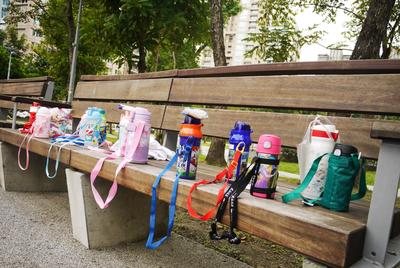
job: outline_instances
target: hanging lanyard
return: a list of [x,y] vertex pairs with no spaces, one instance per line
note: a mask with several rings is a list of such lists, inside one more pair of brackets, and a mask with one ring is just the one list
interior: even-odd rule
[[[223,199],[225,190],[228,184],[228,181],[232,178],[234,170],[238,166],[240,157],[243,153],[245,148],[245,144],[246,143],[242,142],[237,145],[233,160],[231,161],[230,165],[223,170],[218,174],[216,176],[213,180],[202,180],[193,184],[190,189],[188,195],[187,201],[187,205],[188,213],[193,217],[205,221],[211,218],[214,214],[219,205]],[[217,200],[215,206],[208,211],[203,215],[199,215],[192,207],[192,193],[198,186],[203,185],[218,183],[225,179],[224,183],[220,189],[217,196]]]
[[[105,160],[114,160],[120,156],[115,153],[102,158],[97,162],[90,175],[90,180],[92,192],[96,202],[101,209],[107,208],[110,202],[113,200],[117,193],[118,188],[117,177],[119,173],[128,163],[132,161],[132,158],[138,147],[145,127],[145,122],[140,121],[136,130],[134,137],[132,148],[132,152],[129,156],[125,156],[121,162],[118,166],[115,172],[112,185],[108,193],[107,197],[105,202],[98,192],[95,186],[95,181],[100,171]],[[126,135],[126,140],[128,137]]]
[[168,170],[170,170],[177,160],[179,155],[183,153],[184,157],[184,161],[186,161],[192,150],[193,145],[195,140],[193,137],[189,137],[186,144],[183,148],[183,152],[178,149],[174,156],[165,168],[156,178],[153,184],[152,189],[151,207],[150,216],[149,233],[148,238],[146,243],[146,247],[152,249],[157,249],[171,234],[174,223],[175,212],[176,206],[176,201],[179,183],[180,176],[177,174],[175,178],[172,191],[170,200],[169,213],[168,227],[166,236],[163,237],[157,241],[154,242],[155,227],[156,219],[156,211],[157,193],[157,189],[162,178]]
[[[237,226],[237,217],[238,213],[237,206],[237,199],[252,179],[254,180],[261,161],[260,158],[254,158],[251,165],[246,168],[234,182],[233,182],[225,193],[222,201],[219,207],[214,221],[211,225],[211,230],[209,234],[211,240],[216,240],[227,239],[232,244],[239,244],[241,241],[234,231]],[[230,232],[225,232],[220,236],[218,235],[217,230],[217,222],[221,222],[228,202],[229,202],[230,206]]]

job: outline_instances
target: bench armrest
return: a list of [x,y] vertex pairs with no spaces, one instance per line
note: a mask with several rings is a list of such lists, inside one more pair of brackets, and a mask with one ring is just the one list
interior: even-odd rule
[[400,121],[398,122],[374,122],[370,134],[371,138],[378,139],[384,139],[399,140],[400,142]]

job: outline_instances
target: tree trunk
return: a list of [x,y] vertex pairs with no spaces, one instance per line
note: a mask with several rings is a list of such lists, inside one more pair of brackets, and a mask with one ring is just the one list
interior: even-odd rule
[[389,20],[394,6],[395,0],[387,0],[383,1],[379,0],[371,0],[370,3],[365,20],[364,21],[353,52],[350,58],[351,60],[360,59],[376,59],[380,58],[380,49],[385,37],[386,37]]
[[[211,24],[211,35],[214,63],[215,66],[226,66],[226,62],[224,40],[224,36],[223,29],[224,25],[223,21],[222,8],[221,0],[210,0]],[[207,153],[206,162],[209,164],[217,165],[221,166],[225,166],[226,164],[224,157],[225,145],[225,139],[212,138],[208,154]]]
[[139,73],[143,73],[146,72],[146,52],[145,48],[143,44],[139,44],[139,56],[138,67],[138,71]]
[[223,28],[224,26],[221,0],[210,0],[211,22],[211,36],[212,46],[214,61],[215,66],[225,66],[226,63]]

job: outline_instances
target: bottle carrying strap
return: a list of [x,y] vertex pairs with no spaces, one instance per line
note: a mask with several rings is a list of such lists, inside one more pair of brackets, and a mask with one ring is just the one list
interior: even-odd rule
[[[117,154],[112,154],[102,158],[97,162],[90,175],[90,179],[92,192],[96,202],[101,209],[107,208],[111,201],[113,200],[117,193],[118,188],[117,177],[119,173],[128,163],[132,161],[132,157],[134,152],[131,157],[124,157],[120,164],[118,166],[115,172],[112,185],[108,193],[106,200],[104,201],[98,192],[95,186],[95,182],[98,175],[103,165],[105,160],[113,160],[119,157]],[[134,137],[133,146],[132,150],[135,152],[140,142],[143,133],[144,127],[144,123],[140,123]]]
[[[238,212],[237,205],[237,199],[257,173],[256,172],[260,163],[258,158],[256,156],[253,160],[251,165],[246,168],[234,182],[233,182],[225,193],[223,199],[218,208],[218,210],[214,221],[211,225],[211,230],[209,234],[211,240],[216,240],[227,239],[232,244],[239,244],[241,240],[235,233],[234,229],[237,225]],[[217,230],[217,222],[221,222],[228,202],[230,203],[230,232],[225,232],[220,236],[218,235]]]
[[[240,157],[243,153],[246,145],[242,142],[237,145],[237,147],[233,159],[228,167],[227,167],[218,174],[216,176],[213,180],[202,180],[193,184],[190,189],[188,195],[187,201],[187,205],[188,213],[193,217],[197,219],[205,221],[209,219],[214,215],[215,211],[218,207],[222,200],[224,196],[224,192],[228,184],[228,180],[232,178],[234,170],[238,166]],[[192,207],[192,193],[198,186],[203,185],[218,183],[224,179],[226,179],[224,183],[218,192],[217,199],[215,206],[213,207],[203,215],[199,215]],[[241,146],[241,149],[238,148]]]
[[[53,179],[56,177],[58,170],[59,164],[62,148],[63,148],[68,145],[75,144],[75,145],[79,145],[79,129],[76,129],[78,130],[71,134],[67,134],[63,136],[59,136],[55,138],[51,139],[52,144],[49,148],[47,155],[46,162],[45,170],[46,174],[49,179]],[[55,162],[56,161],[54,169],[54,174],[50,175],[49,167],[50,157],[51,151],[54,146],[58,147],[58,149]],[[60,145],[61,146],[56,146],[56,145]]]
[[[29,162],[30,164],[29,157],[29,148],[30,142],[33,137],[33,134],[29,134],[30,130],[24,137],[19,147],[18,154],[18,165],[20,169],[25,171],[26,170],[29,168]],[[20,156],[22,147],[25,142],[26,140],[26,146],[25,150],[26,154],[26,160],[25,165],[24,167],[21,163],[21,158]]]
[[359,181],[359,185],[358,187],[359,191],[351,196],[351,200],[358,200],[364,197],[366,193],[367,189],[366,182],[366,160],[364,159],[359,160],[357,155],[353,155],[352,158],[354,166],[360,168],[355,168],[359,171],[356,173],[356,177],[358,176],[360,177]]
[[[315,159],[310,169],[302,183],[295,189],[293,191],[282,196],[282,200],[284,203],[288,203],[296,199],[300,199],[302,197],[301,194],[307,187],[311,181],[315,174],[318,168],[320,162],[323,157],[328,154],[323,154],[323,155]],[[312,201],[314,200],[309,200],[310,204],[316,203]]]
[[51,176],[49,170],[49,164],[51,151],[53,147],[58,143],[60,142],[55,142],[50,145],[47,156],[46,161],[45,171],[47,176],[49,179],[53,179],[56,177],[59,165],[62,148],[70,144],[74,144],[73,140],[69,140],[71,141],[66,142],[60,146],[59,147],[57,153],[55,163],[54,172]]
[[[174,156],[167,165],[164,169],[156,178],[152,186],[151,210],[150,212],[149,235],[146,243],[146,247],[150,249],[157,249],[171,234],[174,223],[175,212],[176,206],[176,201],[179,183],[180,176],[177,174],[175,178],[170,199],[169,212],[168,227],[166,236],[162,237],[158,241],[154,241],[155,228],[156,220],[156,211],[157,193],[157,189],[162,178],[168,170],[170,170],[177,160],[180,153],[178,149]],[[184,147],[183,153],[185,158],[189,155],[192,149],[195,140],[193,137],[189,137]]]

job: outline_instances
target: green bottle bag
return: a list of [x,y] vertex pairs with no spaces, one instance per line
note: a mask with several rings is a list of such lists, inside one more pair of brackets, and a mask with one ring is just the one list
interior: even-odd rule
[[[333,211],[348,211],[350,201],[361,199],[366,194],[365,167],[365,160],[363,159],[359,160],[357,153],[347,154],[342,154],[338,155],[335,151],[329,155],[327,175],[324,190],[320,198],[313,200],[305,200],[309,204],[318,204]],[[301,198],[301,192],[305,190],[314,176],[323,155],[315,160],[310,170],[302,184],[292,192],[287,194],[282,197],[283,202],[287,203],[295,199]],[[359,190],[358,193],[352,194],[352,190],[357,176],[360,176]]]

